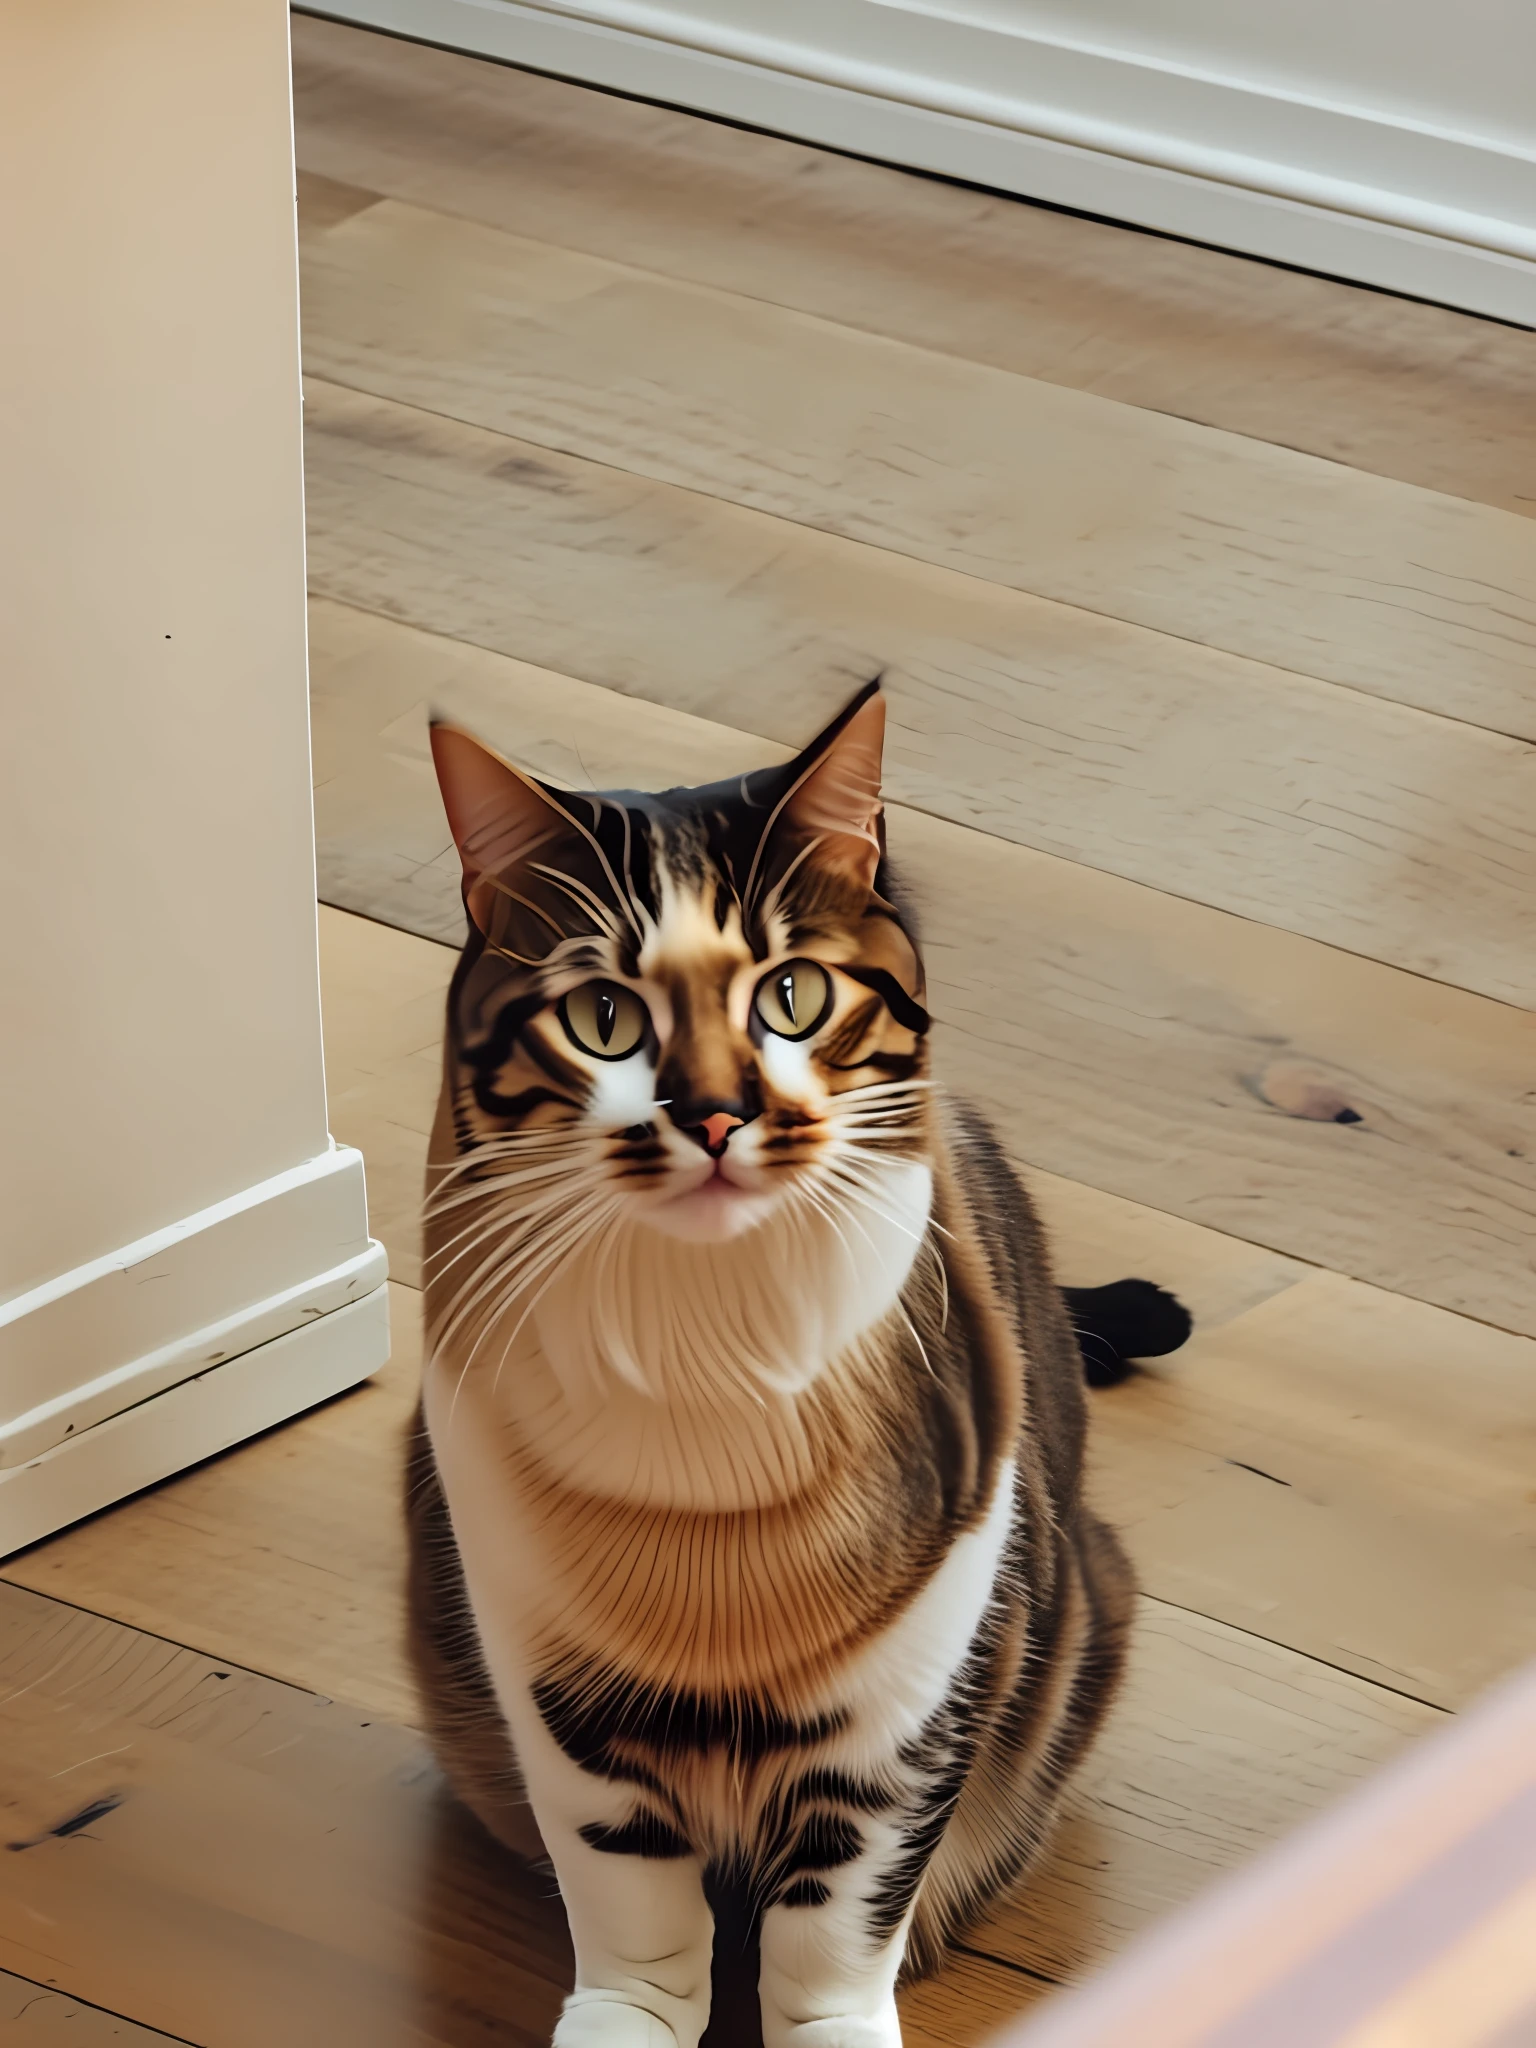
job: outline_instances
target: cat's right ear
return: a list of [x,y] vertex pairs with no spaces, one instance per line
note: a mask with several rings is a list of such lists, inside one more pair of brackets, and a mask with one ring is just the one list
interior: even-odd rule
[[482,932],[488,932],[495,877],[506,878],[551,841],[570,831],[570,820],[551,794],[460,728],[442,720],[433,720],[430,729],[431,750],[449,825],[462,862],[464,898],[469,915]]

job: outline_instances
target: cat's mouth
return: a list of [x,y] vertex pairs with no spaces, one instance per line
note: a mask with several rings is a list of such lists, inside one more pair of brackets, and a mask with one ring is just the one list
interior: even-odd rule
[[646,1206],[645,1220],[666,1235],[701,1242],[721,1242],[741,1235],[760,1224],[777,1205],[777,1193],[762,1190],[726,1154],[708,1161],[708,1171],[687,1186]]

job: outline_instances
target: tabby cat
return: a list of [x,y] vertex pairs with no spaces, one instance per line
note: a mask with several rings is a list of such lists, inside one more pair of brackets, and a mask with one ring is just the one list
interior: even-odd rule
[[1085,1354],[1100,1378],[1188,1333],[1179,1304],[1144,1281],[1063,1297],[1027,1198],[982,1119],[932,1086],[923,970],[911,918],[886,862],[879,788],[885,701],[873,683],[793,762],[705,788],[593,795],[538,784],[447,723],[431,734],[440,783],[462,863],[469,934],[449,995],[443,1089],[427,1179],[428,1364],[409,1472],[413,1648],[436,1747],[456,1791],[506,1841],[548,1851],[570,1919],[577,1979],[554,2036],[559,2047],[734,2048],[897,2048],[897,1974],[922,1969],[1032,1860],[1111,1696],[1121,1664],[1134,1583],[1116,1537],[1082,1505]]

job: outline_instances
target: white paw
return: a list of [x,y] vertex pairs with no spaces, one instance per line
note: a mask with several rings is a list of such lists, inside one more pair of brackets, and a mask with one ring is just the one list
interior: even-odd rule
[[568,2000],[553,2037],[553,2048],[693,2048],[692,2042],[682,2043],[671,2027],[654,2014],[625,2000],[620,1994],[586,1991],[576,1993]]
[[900,2023],[893,2011],[889,2017],[828,2017],[789,2026],[781,2035],[783,2048],[902,2048]]

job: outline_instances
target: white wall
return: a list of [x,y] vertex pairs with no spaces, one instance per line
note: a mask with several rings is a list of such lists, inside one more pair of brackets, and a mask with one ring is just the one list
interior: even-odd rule
[[0,1053],[0,1300],[322,1150],[327,1142],[319,1029],[305,671],[296,293],[286,129],[286,17],[280,5],[196,0],[52,0],[6,9],[0,91],[0,189],[6,193],[6,313],[0,321],[0,384],[9,412],[3,465],[7,702],[0,826],[5,1011]]
[[[0,191],[4,191],[4,313],[0,320],[0,626],[5,648],[0,813],[0,1425],[32,1409],[24,1444],[42,1449],[113,1412],[107,1394],[70,1408],[80,1384],[117,1373],[124,1403],[154,1389],[133,1368],[153,1351],[160,1386],[187,1375],[198,1331],[234,1320],[220,1359],[291,1326],[272,1301],[351,1258],[359,1278],[328,1306],[377,1284],[357,1161],[329,1158],[320,1039],[307,719],[296,277],[286,12],[281,0],[10,0],[0,30]],[[280,1224],[296,1199],[271,1183],[297,1170],[316,1247]],[[156,1288],[116,1286],[129,1251]],[[236,1327],[258,1302],[267,1320]],[[38,1418],[50,1397],[66,1419]]]
[[1104,0],[328,0],[316,11],[709,111],[801,137],[1536,325],[1536,9],[1525,0],[1470,0],[1452,10],[1421,0]]

